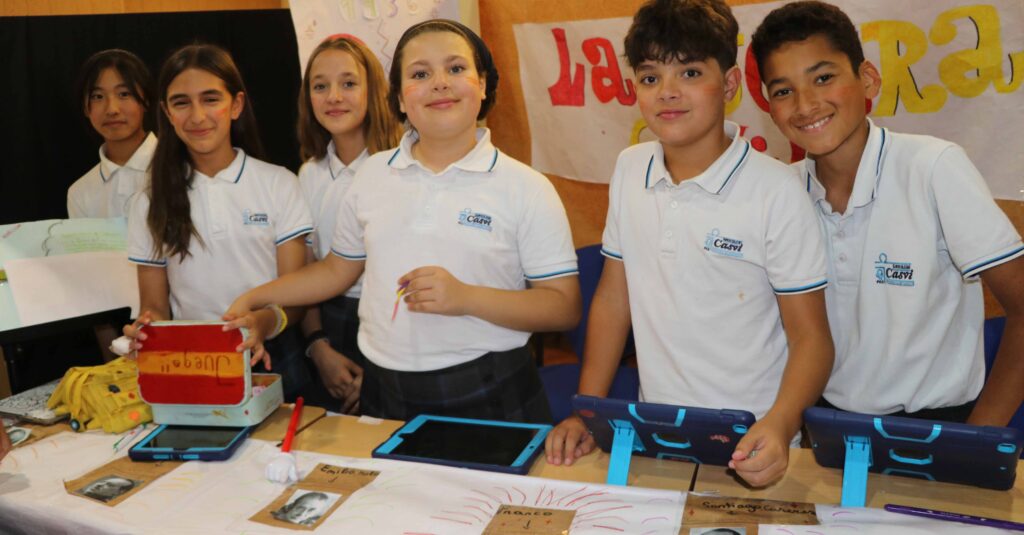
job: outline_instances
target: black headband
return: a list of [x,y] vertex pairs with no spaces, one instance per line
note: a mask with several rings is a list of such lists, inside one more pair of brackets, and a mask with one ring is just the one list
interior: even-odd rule
[[478,65],[478,70],[486,74],[486,80],[488,88],[488,93],[492,94],[497,89],[499,77],[498,71],[494,63],[492,55],[489,49],[483,40],[478,34],[468,27],[461,23],[450,19],[432,19],[415,24],[408,29],[407,28],[406,33],[411,32],[421,26],[428,25],[448,25],[458,30],[458,32],[468,39],[476,54],[480,61],[480,65]]

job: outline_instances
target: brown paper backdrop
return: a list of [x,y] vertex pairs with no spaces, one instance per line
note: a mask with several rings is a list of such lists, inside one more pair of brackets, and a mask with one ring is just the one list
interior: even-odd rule
[[[480,0],[480,32],[489,45],[501,75],[501,84],[496,106],[488,116],[488,124],[492,129],[492,139],[496,146],[511,156],[526,163],[531,163],[530,132],[521,87],[519,71],[530,66],[519,64],[512,25],[523,23],[542,23],[568,20],[610,18],[631,16],[645,0],[595,1],[591,0]],[[607,185],[581,182],[554,175],[548,174],[567,210],[576,247],[600,243],[608,204]],[[1024,202],[997,200],[998,204],[1010,217],[1020,232],[1024,233]],[[990,317],[1004,313],[986,288],[986,315]],[[766,0],[726,0],[731,6],[760,3]]]

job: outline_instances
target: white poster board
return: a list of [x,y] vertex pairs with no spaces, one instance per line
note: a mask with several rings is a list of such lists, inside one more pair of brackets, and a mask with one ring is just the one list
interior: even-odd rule
[[407,28],[421,21],[437,18],[460,20],[459,0],[290,0],[289,5],[298,43],[300,69],[304,72],[307,59],[314,48],[327,38],[337,34],[349,34],[361,40],[375,53],[382,64],[386,73],[389,69],[397,41]]

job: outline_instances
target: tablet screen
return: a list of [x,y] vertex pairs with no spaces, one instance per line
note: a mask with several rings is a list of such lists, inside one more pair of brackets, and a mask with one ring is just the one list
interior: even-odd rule
[[177,426],[166,428],[151,439],[144,447],[151,448],[169,448],[177,450],[186,450],[190,448],[225,448],[246,428],[232,427]]
[[413,433],[404,435],[400,444],[391,452],[392,454],[460,462],[467,462],[505,466],[511,466],[519,457],[538,431],[537,429],[494,426],[432,420],[428,420]]

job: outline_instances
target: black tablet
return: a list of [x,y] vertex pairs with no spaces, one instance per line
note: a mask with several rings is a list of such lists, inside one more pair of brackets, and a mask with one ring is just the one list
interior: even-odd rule
[[686,461],[701,464],[727,465],[736,446],[756,420],[754,415],[748,411],[680,406],[577,395],[571,399],[574,409],[592,434],[598,446],[611,454],[606,482],[610,484],[626,485],[630,461],[633,454],[663,459]]
[[251,427],[170,426],[161,425],[129,450],[129,457],[134,461],[191,460],[212,461],[228,459],[250,433]]
[[1024,435],[1014,428],[992,427],[901,417],[868,415],[810,406],[803,414],[816,460],[822,466],[844,469],[842,506],[863,506],[866,499],[867,471],[871,472],[962,484],[1007,491],[1014,486],[1018,460],[1024,447]]
[[419,415],[399,429],[386,441],[373,451],[372,456],[376,458],[386,458],[518,474],[526,474],[543,445],[547,433],[552,429],[551,425],[457,418],[428,415]]

